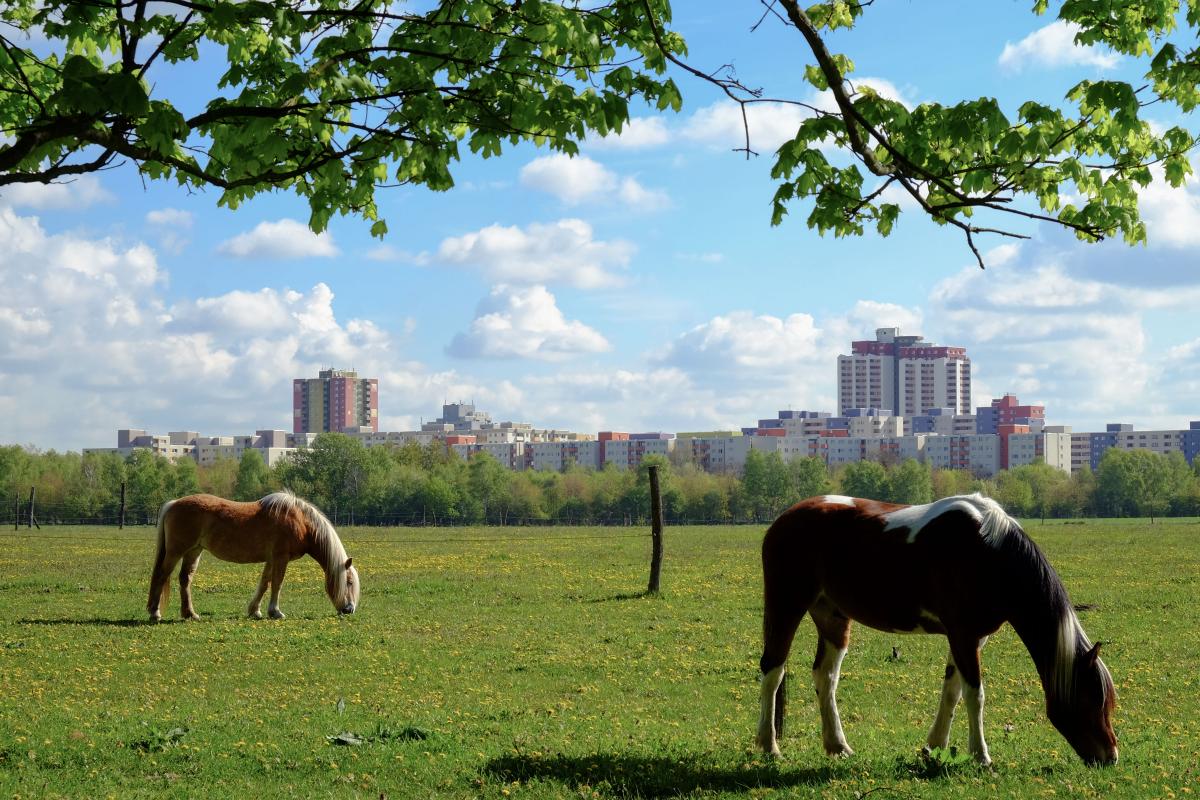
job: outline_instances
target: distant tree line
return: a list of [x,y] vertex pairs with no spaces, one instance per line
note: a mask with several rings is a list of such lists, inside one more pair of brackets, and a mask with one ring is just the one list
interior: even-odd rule
[[659,465],[665,517],[669,523],[765,523],[805,496],[833,493],[913,504],[977,490],[995,498],[1013,515],[1028,518],[1200,516],[1200,464],[1191,468],[1179,454],[1164,456],[1142,450],[1108,450],[1095,473],[1086,470],[1070,475],[1040,463],[1015,468],[983,480],[961,470],[936,470],[911,459],[890,466],[867,460],[830,469],[819,458],[801,458],[785,463],[778,453],[749,452],[742,474],[708,474],[678,452],[672,458],[648,457],[638,470],[590,469],[573,466],[562,472],[509,470],[485,453],[464,461],[441,445],[366,448],[359,440],[340,434],[322,434],[311,447],[269,469],[256,450],[203,468],[186,458],[175,463],[141,450],[125,458],[109,453],[38,452],[16,446],[0,447],[0,519],[12,524],[17,509],[25,507],[31,487],[35,488],[37,517],[41,523],[116,522],[119,513],[121,484],[126,485],[126,520],[131,524],[152,522],[165,500],[201,491],[246,501],[285,487],[314,502],[339,524],[645,524],[649,510],[648,466]]

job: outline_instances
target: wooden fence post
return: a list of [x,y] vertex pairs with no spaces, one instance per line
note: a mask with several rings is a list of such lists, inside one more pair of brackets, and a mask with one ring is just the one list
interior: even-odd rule
[[27,527],[31,529],[36,525],[40,531],[40,524],[37,523],[35,517],[35,507],[36,487],[31,485],[29,503],[28,520]]
[[119,517],[118,521],[119,525],[119,530],[123,530],[126,517],[126,482],[121,482]]
[[20,512],[19,495],[14,491],[14,531],[19,530]]
[[660,580],[663,555],[663,515],[658,470],[658,466],[652,465],[648,467],[650,486],[651,515],[652,535],[652,552],[649,582],[647,590],[647,594],[657,594],[660,590]]

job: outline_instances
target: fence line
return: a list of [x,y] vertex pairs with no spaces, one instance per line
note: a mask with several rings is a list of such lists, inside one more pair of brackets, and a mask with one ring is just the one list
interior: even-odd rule
[[[650,537],[651,533],[625,534],[567,535],[559,536],[480,537],[459,537],[432,539],[382,538],[363,538],[355,537],[348,541],[353,544],[425,544],[498,542],[502,543],[583,540],[645,539]],[[0,539],[36,540],[40,541],[53,540],[79,542],[106,541],[141,542],[152,542],[154,537],[132,535],[119,537],[113,536],[95,536],[81,537],[50,534],[40,534],[0,533]]]

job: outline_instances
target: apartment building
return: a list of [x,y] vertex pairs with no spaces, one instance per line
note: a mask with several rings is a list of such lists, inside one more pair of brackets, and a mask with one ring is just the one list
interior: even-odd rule
[[1006,394],[1001,398],[992,400],[990,406],[976,408],[977,433],[997,433],[1000,425],[1024,425],[1032,432],[1039,432],[1045,425],[1045,407],[1040,405],[1022,405],[1014,394]]
[[586,468],[598,469],[603,465],[602,451],[603,443],[595,440],[589,441],[535,442],[525,445],[526,463],[528,469],[562,471],[573,465]]
[[293,380],[293,432],[345,432],[364,429],[378,430],[379,412],[378,379],[360,379],[354,370],[327,369],[319,371],[318,377],[311,379],[298,378]]
[[115,453],[125,458],[138,450],[145,450],[175,462],[181,458],[191,458],[201,466],[209,466],[224,458],[240,460],[245,451],[252,449],[259,452],[268,466],[274,466],[299,448],[308,446],[311,441],[302,437],[298,441],[296,437],[280,430],[259,430],[253,435],[208,437],[192,431],[177,431],[162,435],[147,434],[143,429],[118,429],[117,434],[117,448],[84,448],[83,453]]
[[901,416],[913,416],[934,408],[950,408],[959,414],[970,414],[971,383],[970,362],[963,347],[941,346],[925,341],[922,336],[901,336],[899,328],[878,328],[875,340],[853,341],[850,355],[840,355],[837,360],[838,412],[842,416],[851,408],[887,408]]
[[915,416],[903,417],[903,435],[911,435],[925,433],[931,433],[941,435],[963,435],[979,433],[976,415],[955,413],[953,409],[947,408],[934,408]]
[[1001,467],[999,437],[991,434],[971,434],[967,435],[929,436],[925,440],[925,462],[934,468],[965,470],[980,476],[989,476],[995,474]]
[[779,436],[759,436],[731,435],[730,436],[698,437],[685,440],[690,445],[692,459],[705,471],[716,473],[740,472],[744,466],[747,455],[752,449],[767,453],[780,451],[787,437]]
[[527,463],[526,448],[532,446],[522,442],[492,443],[456,443],[447,445],[460,459],[467,460],[478,453],[486,453],[502,466],[513,471],[520,471],[526,469]]

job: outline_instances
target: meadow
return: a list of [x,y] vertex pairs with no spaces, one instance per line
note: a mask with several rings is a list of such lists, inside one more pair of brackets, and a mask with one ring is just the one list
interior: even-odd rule
[[[1136,521],[1027,524],[1062,576],[1092,638],[1100,639],[1120,697],[1115,719],[1122,759],[1115,768],[1086,769],[1046,719],[1034,666],[1010,628],[1001,629],[985,649],[986,726],[995,769],[982,770],[948,753],[930,762],[917,756],[937,703],[945,654],[944,638],[885,634],[855,627],[838,697],[853,758],[832,762],[822,754],[809,672],[815,637],[806,619],[791,657],[792,681],[783,759],[771,763],[750,747],[757,715],[760,611],[759,527],[668,527],[661,596],[643,597],[651,545],[646,531],[627,528],[341,529],[364,586],[359,613],[339,619],[323,593],[318,565],[307,559],[291,565],[281,604],[289,619],[252,621],[242,616],[259,568],[202,558],[194,588],[201,622],[179,623],[176,583],[166,623],[147,625],[144,607],[153,546],[152,529],[60,528],[0,534],[0,797],[323,797],[648,798],[1193,797],[1200,793],[1200,610],[1200,523]],[[965,750],[966,727],[960,712],[951,741]]]

